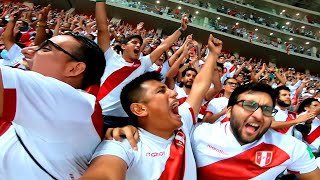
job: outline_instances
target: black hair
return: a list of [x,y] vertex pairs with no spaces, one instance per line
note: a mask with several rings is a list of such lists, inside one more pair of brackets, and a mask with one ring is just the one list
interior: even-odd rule
[[85,89],[92,85],[94,85],[100,82],[100,78],[101,78],[103,74],[105,69],[106,63],[103,51],[100,48],[95,42],[88,38],[80,34],[76,33],[69,33],[66,35],[70,35],[81,43],[80,47],[74,49],[72,54],[77,57],[81,57],[80,60],[86,64],[86,69],[85,69],[81,87],[81,89]]
[[236,80],[236,79],[232,77],[230,77],[226,78],[226,79],[223,83],[223,85],[227,85],[226,84],[228,80],[232,79]]
[[22,36],[22,33],[19,31],[15,36],[15,42],[19,42]]
[[219,66],[222,70],[223,72],[224,68],[224,65],[221,63],[218,62],[216,63],[218,68]]
[[143,40],[141,36],[136,34],[132,35],[126,37],[122,40],[121,44],[126,44],[131,40],[135,38],[139,39],[141,44],[143,43]]
[[130,107],[132,103],[139,103],[142,98],[143,93],[144,95],[144,90],[141,85],[147,81],[153,80],[160,81],[163,79],[162,75],[159,73],[152,71],[154,72],[149,72],[145,73],[134,79],[126,85],[124,87],[121,92],[120,96],[120,100],[123,108],[124,110],[127,114],[134,122],[136,125],[137,123],[137,116],[131,112]]
[[184,77],[188,71],[193,71],[197,74],[198,74],[197,70],[193,68],[190,67],[186,69],[182,72],[182,77]]
[[236,88],[232,93],[229,99],[229,101],[227,107],[233,106],[237,103],[239,95],[244,93],[247,92],[263,92],[268,94],[272,100],[273,104],[273,108],[275,106],[276,102],[275,91],[270,85],[259,83],[247,83],[249,84],[242,85]]
[[313,98],[308,98],[304,100],[300,103],[300,104],[297,110],[297,113],[300,114],[300,113],[305,111],[305,107],[309,107],[312,103],[312,102],[317,101],[315,102],[319,102],[317,99]]
[[281,89],[282,90],[285,90],[290,92],[290,89],[286,86],[282,85],[284,86],[280,86],[275,89],[276,93],[276,97],[279,98],[280,94]]

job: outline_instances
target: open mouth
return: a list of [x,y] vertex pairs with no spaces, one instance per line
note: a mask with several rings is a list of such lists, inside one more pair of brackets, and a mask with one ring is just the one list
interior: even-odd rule
[[247,132],[251,134],[255,133],[258,129],[259,129],[260,125],[256,123],[247,123],[245,126]]
[[134,53],[137,54],[141,51],[138,49],[134,49]]
[[179,103],[180,102],[176,101],[172,104],[171,109],[172,113],[176,115],[179,115],[179,110],[178,109]]

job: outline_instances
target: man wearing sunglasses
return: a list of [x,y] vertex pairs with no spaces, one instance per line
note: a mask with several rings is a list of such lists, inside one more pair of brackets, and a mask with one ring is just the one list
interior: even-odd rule
[[221,97],[213,98],[209,103],[206,110],[206,114],[204,118],[204,122],[212,123],[219,122],[220,122],[225,119],[227,110],[227,105],[231,94],[235,89],[238,85],[238,83],[236,79],[232,78],[229,78],[224,81],[223,90],[223,96]]
[[273,117],[278,111],[274,109],[275,103],[275,91],[268,85],[255,83],[251,83],[246,85],[238,87],[231,95],[227,107],[227,117],[230,118],[230,122],[218,123],[210,124],[204,123],[196,127],[191,140],[198,170],[198,180],[211,179],[274,179],[287,168],[290,172],[295,172],[299,179],[318,179],[320,176],[320,171],[315,163],[315,159],[311,152],[304,143],[290,136],[283,135],[269,128],[271,124]]
[[96,43],[83,36],[74,34],[56,36],[43,42],[39,47],[31,47],[23,50],[24,56],[32,61],[31,72],[7,67],[0,67],[0,150],[0,179],[78,179],[85,170],[94,150],[101,140],[103,122],[101,114],[96,108],[96,98],[91,94],[84,92],[87,88],[100,82],[105,66],[104,54]]

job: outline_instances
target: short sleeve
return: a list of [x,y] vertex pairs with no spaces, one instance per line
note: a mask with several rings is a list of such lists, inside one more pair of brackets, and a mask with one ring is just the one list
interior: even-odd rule
[[100,156],[109,155],[116,156],[120,158],[125,161],[128,167],[129,167],[132,165],[134,158],[134,154],[132,149],[128,141],[126,139],[121,142],[114,140],[105,140],[100,143],[92,157],[90,163],[96,158]]
[[217,112],[217,109],[215,105],[214,105],[216,102],[213,98],[209,103],[207,107],[206,111],[212,113],[212,114],[216,114],[220,112]]
[[21,48],[16,44],[14,44],[8,51],[8,60],[9,58],[11,62],[12,60],[12,65],[14,66],[18,64],[23,60],[24,56],[21,52]]
[[161,73],[162,77],[164,77],[163,82],[165,81],[165,76],[166,78],[167,72],[168,72],[170,68],[168,60],[167,60],[163,63],[161,71],[160,70],[160,75]]
[[148,56],[142,56],[144,57],[140,58],[141,64],[145,67],[145,71],[147,71],[147,69],[151,66],[152,66],[153,63],[151,59],[150,60],[150,55],[146,55]]
[[298,140],[296,140],[296,150],[292,153],[295,153],[291,156],[293,159],[293,163],[292,163],[288,166],[288,170],[291,171],[301,174],[304,174],[312,171],[316,169],[317,168],[317,164],[316,163],[315,158],[311,151],[307,146],[307,145],[302,142]]
[[[13,122],[23,127],[25,130],[35,132],[40,136],[47,139],[61,139],[61,137],[68,138],[69,134],[73,134],[80,128],[85,127],[84,131],[88,132],[91,124],[92,128],[92,123],[91,116],[94,110],[95,102],[95,97],[87,93],[82,92],[65,83],[53,78],[44,76],[38,73],[30,71],[25,71],[18,69],[7,67],[1,67],[0,66],[4,89],[4,98],[7,94],[6,92],[14,92],[14,96],[10,93],[11,97],[9,97],[8,101],[16,101],[11,103],[10,111],[15,113],[14,116]],[[59,133],[57,135],[57,129]]]
[[183,126],[184,126],[188,129],[189,133],[190,133],[194,125],[197,123],[196,118],[194,112],[194,111],[190,105],[187,102],[183,103],[183,104],[179,106],[179,113],[182,118]]
[[114,58],[113,57],[113,56],[118,55],[112,48],[111,46],[106,50],[108,51],[104,52],[104,56],[107,64],[108,62],[109,61]]

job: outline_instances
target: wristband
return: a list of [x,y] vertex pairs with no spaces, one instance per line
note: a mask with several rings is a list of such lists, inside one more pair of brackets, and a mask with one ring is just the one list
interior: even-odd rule
[[37,27],[46,27],[46,25],[44,25],[39,22],[37,22]]
[[182,27],[179,27],[178,30],[182,33],[185,31]]
[[106,0],[96,0],[96,2],[106,2]]

